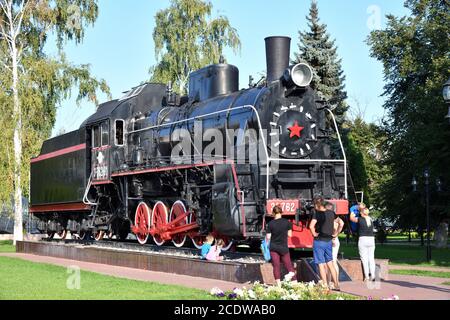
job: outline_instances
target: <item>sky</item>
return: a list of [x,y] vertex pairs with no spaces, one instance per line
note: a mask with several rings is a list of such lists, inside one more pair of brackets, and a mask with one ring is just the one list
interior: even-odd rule
[[[156,12],[169,6],[170,0],[131,0],[125,1],[99,0],[99,16],[95,24],[87,28],[84,40],[79,46],[72,43],[67,44],[65,50],[68,60],[75,64],[89,64],[93,75],[106,80],[111,89],[113,98],[120,98],[123,92],[149,79],[148,69],[156,63],[152,33],[155,26],[154,17]],[[353,114],[359,109],[367,121],[374,122],[382,118],[384,114],[382,93],[384,84],[382,63],[370,57],[370,49],[365,42],[370,31],[385,26],[387,13],[399,16],[408,15],[408,10],[403,6],[404,0],[318,0],[319,11],[321,22],[327,24],[329,33],[336,42],[346,80],[345,84]],[[220,14],[228,17],[232,26],[237,29],[242,43],[242,51],[236,55],[230,50],[225,51],[226,60],[240,69],[240,88],[247,87],[250,74],[258,81],[258,75],[266,69],[264,37],[282,35],[292,37],[291,59],[298,48],[298,32],[307,30],[306,16],[309,12],[310,0],[212,0],[214,17]],[[65,101],[59,106],[53,134],[75,130],[95,111],[96,106],[84,101],[78,108],[73,97]],[[50,55],[55,55],[57,51],[51,40],[46,47],[46,52]],[[99,102],[104,102],[108,99],[101,94]],[[357,101],[361,107],[356,109]]]

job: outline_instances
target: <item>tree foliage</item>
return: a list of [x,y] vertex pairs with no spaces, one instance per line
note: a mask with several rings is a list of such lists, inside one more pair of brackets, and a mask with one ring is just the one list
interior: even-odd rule
[[299,32],[299,40],[298,51],[295,55],[294,63],[306,62],[313,68],[314,77],[311,86],[325,99],[329,101],[336,106],[335,112],[339,126],[345,122],[345,116],[348,106],[346,102],[347,96],[344,83],[345,79],[341,65],[341,60],[338,56],[335,41],[331,39],[328,33],[326,24],[321,23],[319,17],[319,11],[316,0],[312,0],[310,12],[306,19],[309,21],[309,30],[305,32]]
[[347,147],[347,153],[355,191],[364,191],[364,202],[379,212],[383,209],[380,206],[380,196],[381,186],[389,177],[389,172],[388,168],[384,163],[386,155],[383,149],[386,142],[386,135],[383,128],[374,123],[367,123],[360,115],[353,120],[347,122],[349,129],[349,133],[345,137],[345,144]]
[[[387,99],[385,107],[389,115],[385,122],[387,137],[385,148],[387,155],[387,163],[392,173],[392,179],[385,181],[382,188],[384,205],[387,210],[387,215],[395,219],[399,227],[408,228],[423,227],[425,218],[423,202],[423,193],[413,194],[411,188],[412,176],[421,176],[425,167],[429,166],[432,172],[431,189],[435,190],[434,185],[435,178],[440,175],[448,186],[450,182],[450,128],[444,119],[447,109],[442,98],[442,87],[450,75],[450,17],[448,9],[448,1],[436,0],[407,0],[404,5],[412,11],[410,16],[398,18],[392,15],[387,15],[387,24],[386,29],[372,32],[368,40],[373,56],[383,63],[386,84],[384,94]],[[446,194],[440,196],[434,191],[432,191],[432,213],[435,220],[441,215],[450,213],[450,197]],[[423,186],[423,179],[419,183]]]
[[[109,89],[105,81],[92,77],[88,65],[75,65],[66,60],[64,53],[64,45],[69,41],[73,41],[78,44],[82,41],[86,27],[94,23],[98,15],[97,0],[0,0],[3,8],[10,5],[14,16],[23,19],[22,23],[18,26],[16,44],[19,49],[18,56],[19,78],[18,87],[21,119],[20,126],[20,135],[22,143],[21,183],[26,197],[29,192],[29,165],[30,159],[38,154],[43,141],[49,138],[56,119],[56,111],[58,106],[69,97],[74,86],[78,88],[77,97],[78,105],[84,98],[97,104],[97,92],[101,91],[110,95]],[[12,83],[11,66],[12,62],[9,45],[4,32],[0,38],[0,98],[1,106],[0,123],[2,130],[3,141],[0,152],[0,201],[9,201],[11,194],[15,187],[13,175],[14,169],[13,136],[14,126],[17,122],[17,116],[14,112],[14,106],[11,87]],[[45,53],[44,48],[51,33],[56,35],[58,51],[57,56],[50,56]],[[11,26],[4,10],[0,10],[0,25],[4,30]]]
[[159,11],[156,15],[156,26],[153,33],[153,37],[155,44],[155,52],[158,64],[150,69],[152,81],[164,83],[172,82],[179,93],[186,94],[187,86],[190,73],[209,64],[218,63],[225,47],[231,47],[235,52],[239,50],[241,45],[237,31],[230,24],[229,20],[224,16],[220,16],[214,19],[210,19],[213,6],[210,2],[199,0],[172,0],[169,8]]

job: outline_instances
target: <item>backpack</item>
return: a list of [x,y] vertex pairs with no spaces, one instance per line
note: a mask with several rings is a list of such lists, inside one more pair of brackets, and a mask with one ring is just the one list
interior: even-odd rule
[[[356,205],[350,208],[350,212],[349,217],[352,213],[356,216],[355,217],[359,218],[360,217],[359,206]],[[351,230],[353,234],[357,234],[358,232],[359,226],[357,223],[350,221],[350,224]]]
[[271,261],[271,257],[270,253],[269,244],[266,240],[267,239],[264,239],[261,244],[261,250],[263,255],[266,262],[270,262]]

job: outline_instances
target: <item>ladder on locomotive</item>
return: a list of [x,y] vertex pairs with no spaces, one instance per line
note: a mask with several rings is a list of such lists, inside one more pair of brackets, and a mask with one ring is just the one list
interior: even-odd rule
[[[245,212],[245,226],[254,225],[262,217],[258,216],[258,212],[265,212],[264,205],[259,198],[260,194],[256,181],[255,172],[258,172],[254,165],[248,164],[243,165],[236,165],[236,173],[239,183],[241,187],[241,201],[238,205],[243,207]],[[247,237],[258,237],[262,235],[262,233],[257,231],[250,231],[246,230],[243,230]],[[251,215],[249,215],[249,209],[253,207],[257,210]],[[243,221],[241,221],[241,227],[245,228]]]

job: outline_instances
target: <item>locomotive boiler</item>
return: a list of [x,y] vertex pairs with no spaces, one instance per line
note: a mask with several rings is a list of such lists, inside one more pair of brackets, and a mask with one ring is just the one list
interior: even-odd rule
[[[227,249],[234,243],[250,243],[263,237],[274,205],[281,206],[285,216],[294,223],[293,236],[288,243],[291,248],[311,248],[313,240],[308,228],[313,197],[320,194],[334,204],[338,214],[346,214],[348,210],[346,173],[347,163],[334,116],[326,101],[321,100],[310,86],[313,74],[311,68],[305,64],[289,65],[290,37],[270,37],[266,39],[267,76],[264,82],[239,90],[239,70],[234,66],[223,63],[208,66],[190,75],[188,96],[179,96],[171,91],[171,85],[147,83],[130,90],[122,98],[105,103],[74,132],[45,141],[39,156],[31,160],[31,212],[40,220],[39,229],[51,237],[57,234],[64,238],[69,232],[83,239],[92,235],[97,241],[107,237],[127,238],[132,232],[141,245],[151,241],[160,246],[172,242],[177,248],[191,243],[197,247],[202,245],[204,237],[210,233],[225,240]],[[336,138],[341,148],[339,157],[330,151],[330,143]]]

